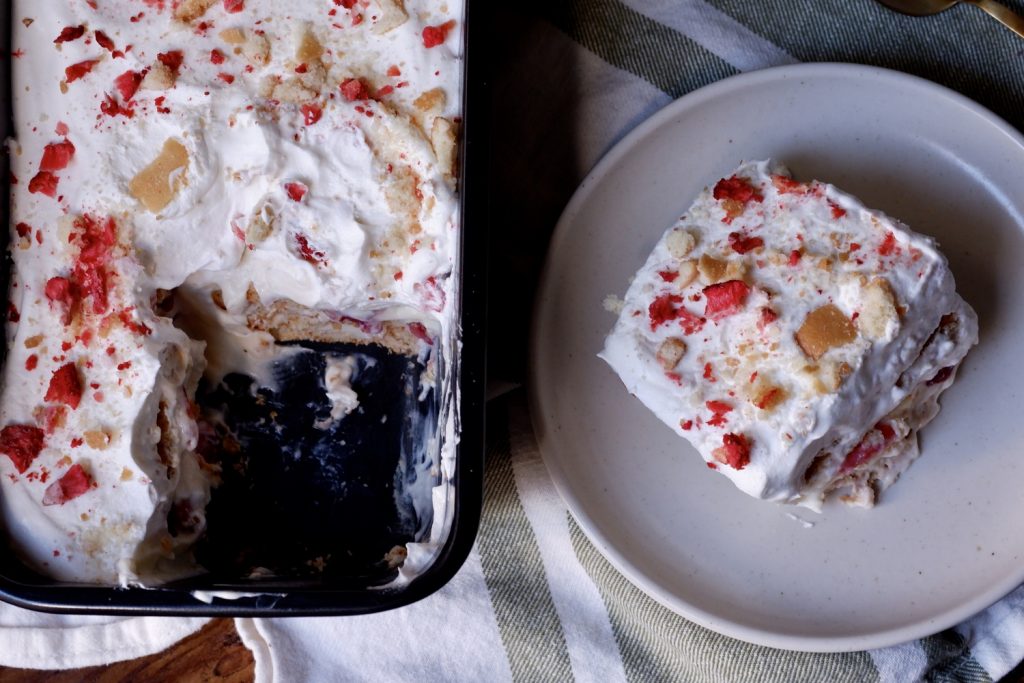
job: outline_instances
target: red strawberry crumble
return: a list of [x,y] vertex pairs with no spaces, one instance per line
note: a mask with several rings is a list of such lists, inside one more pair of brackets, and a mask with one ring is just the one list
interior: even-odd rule
[[887,423],[877,423],[874,428],[866,434],[858,445],[847,454],[840,468],[840,472],[847,472],[869,461],[894,440],[896,434],[892,426]]
[[745,436],[730,433],[723,436],[723,446],[715,450],[714,455],[719,461],[732,467],[737,470],[741,470],[750,462],[750,446],[748,441]]
[[896,243],[894,233],[888,232],[882,243],[878,248],[878,253],[883,256],[887,256],[899,253],[899,248]]
[[738,253],[743,254],[760,247],[764,246],[764,240],[759,237],[745,237],[737,232],[729,233],[728,241],[731,248]]
[[115,43],[102,31],[97,30],[94,34],[97,44],[98,44],[105,49],[113,53],[115,50]]
[[80,38],[84,35],[86,28],[84,25],[80,25],[72,27],[71,26],[63,28],[57,38],[53,42],[56,44],[71,42]]
[[289,182],[284,185],[286,192],[291,200],[297,202],[302,201],[308,190],[307,186],[299,182]]
[[100,60],[97,59],[93,60],[87,60],[68,66],[65,70],[65,79],[67,83],[71,83],[82,78],[89,73]]
[[230,13],[238,13],[244,10],[244,0],[223,0],[223,4],[225,12]]
[[76,463],[70,467],[64,475],[45,490],[42,502],[43,506],[62,505],[86,493],[94,484],[93,480],[80,464]]
[[706,299],[705,316],[716,321],[732,315],[741,310],[750,291],[750,287],[741,280],[731,280],[726,282],[715,284],[704,288],[703,293]]
[[362,101],[371,99],[370,91],[365,83],[360,79],[353,78],[344,80],[339,87],[340,91],[347,101],[351,102],[356,101]]
[[82,394],[82,387],[77,368],[74,363],[67,363],[53,373],[44,399],[49,402],[64,403],[74,410],[78,407]]
[[712,400],[706,402],[706,407],[712,412],[713,416],[707,423],[712,426],[724,426],[728,420],[724,415],[734,409],[730,404],[720,401]]
[[44,149],[39,168],[42,171],[57,171],[62,170],[67,167],[75,153],[75,148],[70,140],[65,139],[61,142],[47,144]]
[[423,46],[429,49],[443,44],[447,39],[448,34],[455,25],[455,21],[451,20],[440,25],[425,27],[422,32]]
[[19,473],[27,471],[44,446],[45,436],[43,430],[35,426],[23,425],[7,425],[0,432],[0,452],[8,456]]
[[662,294],[655,299],[648,307],[648,312],[652,331],[661,325],[675,318],[677,311],[677,305],[682,303],[683,299],[680,295],[670,294]]
[[322,110],[320,106],[316,104],[302,104],[300,110],[303,115],[305,125],[308,126],[315,124],[322,118]]
[[745,204],[750,201],[761,202],[764,196],[757,192],[748,179],[736,175],[726,179],[720,179],[713,189],[713,196],[716,200],[731,199],[739,202]]
[[126,71],[115,79],[115,86],[120,94],[123,101],[128,102],[134,97],[143,79],[143,74],[140,72],[130,71]]
[[325,253],[312,247],[307,237],[299,232],[295,237],[301,257],[312,265],[316,266],[327,263]]
[[59,178],[50,171],[39,171],[30,181],[28,186],[30,193],[39,193],[51,197],[56,197]]
[[183,52],[179,50],[177,50],[164,53],[160,53],[156,56],[159,61],[176,75],[177,75],[184,61],[184,56]]

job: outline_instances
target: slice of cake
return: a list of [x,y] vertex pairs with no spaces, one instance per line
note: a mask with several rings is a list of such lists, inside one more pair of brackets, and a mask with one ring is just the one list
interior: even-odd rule
[[665,233],[629,287],[619,318],[600,355],[616,371],[630,392],[697,449],[710,467],[726,475],[744,492],[759,498],[817,508],[833,492],[848,502],[867,507],[918,457],[917,432],[939,412],[938,397],[953,381],[959,364],[978,338],[976,313],[956,294],[953,276],[934,242],[826,183],[795,181],[783,167],[764,160],[746,164],[701,193],[683,217]]

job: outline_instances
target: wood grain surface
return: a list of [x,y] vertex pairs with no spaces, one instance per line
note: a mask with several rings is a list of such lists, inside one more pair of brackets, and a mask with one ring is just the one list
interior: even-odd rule
[[[0,667],[0,683],[115,683],[143,681],[147,683],[250,683],[254,681],[255,665],[251,654],[243,645],[235,629],[233,620],[217,618],[200,631],[161,653],[147,657],[110,665],[63,671],[42,671],[15,669]],[[1005,677],[1001,683],[1024,683],[1024,662]]]
[[254,680],[254,661],[251,654],[242,643],[235,629],[233,620],[218,618],[196,633],[161,653],[147,657],[103,666],[61,671],[42,671],[0,668],[0,683],[114,683],[143,681],[147,683],[248,683]]

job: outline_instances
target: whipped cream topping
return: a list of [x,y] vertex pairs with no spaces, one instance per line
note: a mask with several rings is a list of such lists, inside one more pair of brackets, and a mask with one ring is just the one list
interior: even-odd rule
[[699,451],[710,467],[728,476],[742,491],[759,498],[818,507],[824,495],[855,468],[864,468],[880,456],[900,456],[901,464],[871,483],[887,486],[917,453],[915,430],[935,416],[938,393],[952,382],[952,372],[977,339],[976,315],[956,293],[953,276],[933,240],[917,233],[828,184],[795,182],[783,167],[763,161],[743,164],[733,174],[704,190],[680,219],[662,237],[628,289],[617,322],[600,355],[617,372],[629,391]]
[[[202,513],[215,475],[194,452],[197,436],[192,393],[204,368],[214,382],[228,372],[260,373],[281,352],[270,335],[246,325],[253,308],[284,300],[371,328],[387,320],[408,326],[444,368],[451,365],[458,333],[455,309],[459,228],[454,162],[461,93],[461,6],[422,0],[276,3],[271,0],[113,1],[62,3],[45,9],[21,0],[14,3],[15,139],[11,142],[14,275],[0,423],[43,430],[43,443],[22,472],[13,457],[0,457],[4,523],[26,557],[58,578],[124,584],[161,578],[157,565],[187,565],[187,549],[203,526]],[[450,377],[444,377],[444,399],[434,472],[446,491],[454,449],[455,394]],[[104,303],[91,287],[90,247],[82,242],[83,222],[115,226],[103,257]],[[75,408],[47,394],[54,374],[70,362],[83,390]],[[188,335],[159,312],[167,290],[189,311]],[[74,495],[57,505],[43,502],[47,489],[73,468]],[[36,451],[36,433],[20,430],[0,439],[3,450]],[[70,284],[66,301],[52,291],[54,277]],[[435,526],[443,525],[451,510],[435,505]],[[425,492],[426,508],[450,495]],[[45,420],[62,406],[61,418]]]

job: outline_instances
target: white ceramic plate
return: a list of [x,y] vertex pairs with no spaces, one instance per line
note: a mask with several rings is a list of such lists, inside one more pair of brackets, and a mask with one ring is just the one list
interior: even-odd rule
[[[603,554],[636,585],[677,613],[716,631],[758,644],[808,651],[850,651],[892,645],[940,631],[985,608],[1024,581],[1024,391],[1021,386],[1024,353],[1024,137],[969,99],[926,81],[890,71],[850,65],[807,64],[739,75],[685,96],[637,128],[600,162],[576,193],[557,226],[538,300],[533,338],[532,413],[545,462],[577,521]],[[615,319],[601,305],[606,294],[622,295],[658,238],[700,191],[743,161],[768,157],[785,162],[798,178],[829,181],[940,241],[963,295],[980,315],[981,339],[943,400],[944,410],[922,436],[923,455],[871,512],[829,504],[821,514],[754,501],[704,465],[698,454],[629,395],[613,372],[595,356]],[[808,529],[787,512],[813,523]]]

